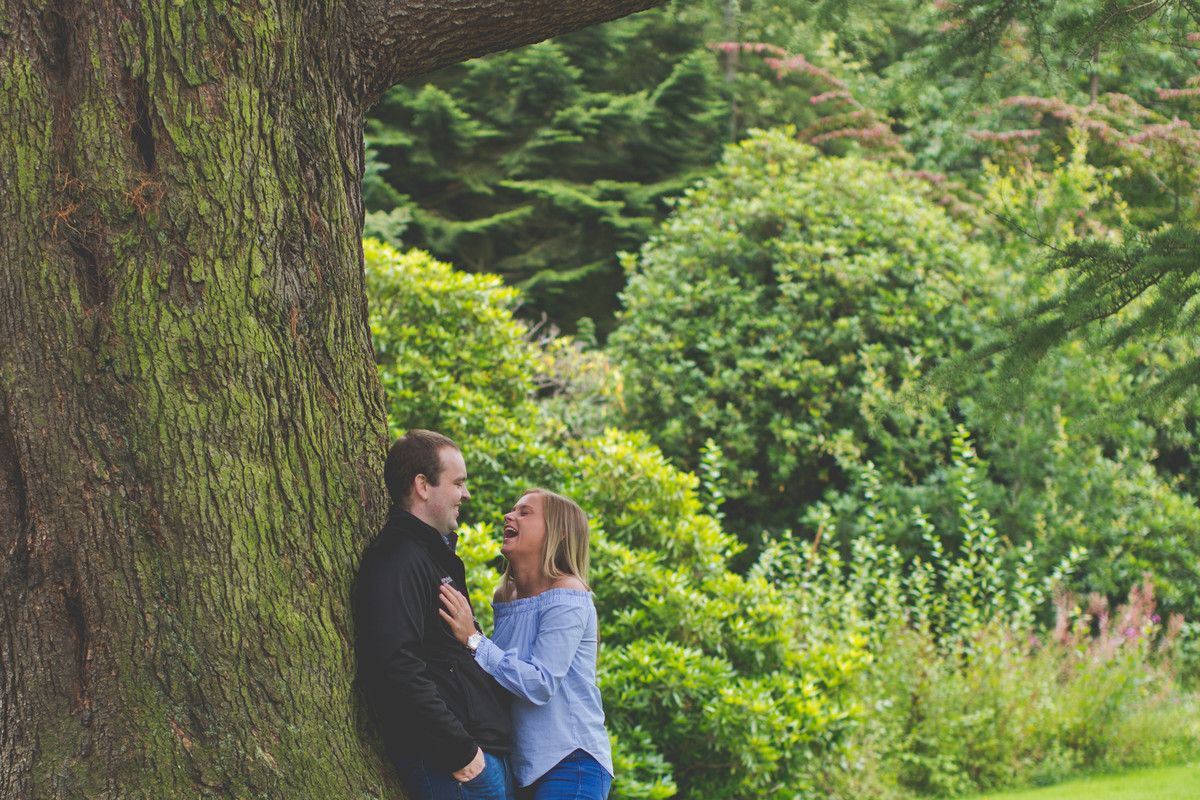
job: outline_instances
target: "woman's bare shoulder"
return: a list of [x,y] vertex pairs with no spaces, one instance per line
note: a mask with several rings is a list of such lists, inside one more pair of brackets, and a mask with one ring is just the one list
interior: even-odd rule
[[585,583],[577,577],[572,575],[565,575],[555,580],[551,588],[556,589],[571,589],[579,591],[589,591]]
[[[496,588],[493,595],[492,603],[507,602],[514,598],[505,593],[506,584],[502,581]],[[510,586],[510,592],[514,591]]]

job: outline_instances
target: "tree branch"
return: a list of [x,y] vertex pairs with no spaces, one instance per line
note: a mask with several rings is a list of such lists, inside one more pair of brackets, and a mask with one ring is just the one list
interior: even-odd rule
[[659,5],[665,0],[350,0],[344,28],[349,38],[349,77],[364,105],[373,102],[387,89],[400,82],[452,64],[491,53],[530,44]]

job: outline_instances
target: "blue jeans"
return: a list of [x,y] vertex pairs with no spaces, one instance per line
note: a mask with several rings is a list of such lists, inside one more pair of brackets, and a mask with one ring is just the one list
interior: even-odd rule
[[531,785],[520,790],[518,796],[522,800],[606,800],[610,789],[612,778],[604,767],[585,751],[578,749],[559,762]]
[[507,756],[498,756],[485,752],[485,766],[483,771],[472,780],[462,783],[434,765],[428,758],[420,756],[399,758],[394,762],[411,800],[514,800],[515,796],[512,772]]

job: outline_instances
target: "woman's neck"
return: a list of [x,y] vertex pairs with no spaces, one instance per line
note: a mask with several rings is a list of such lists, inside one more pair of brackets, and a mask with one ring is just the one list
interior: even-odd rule
[[514,588],[517,598],[526,598],[536,596],[551,588],[554,581],[542,572],[540,563],[528,562],[510,562]]

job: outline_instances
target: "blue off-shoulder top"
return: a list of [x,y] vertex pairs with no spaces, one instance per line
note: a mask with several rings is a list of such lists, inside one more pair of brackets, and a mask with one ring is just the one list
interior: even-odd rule
[[506,689],[515,695],[512,707],[513,739],[512,765],[518,785],[528,786],[577,749],[585,750],[612,775],[613,771],[610,743],[604,725],[604,714],[596,681],[598,638],[597,616],[590,592],[559,587],[528,598],[493,604],[495,623],[492,639],[484,638],[476,649],[475,660]]

